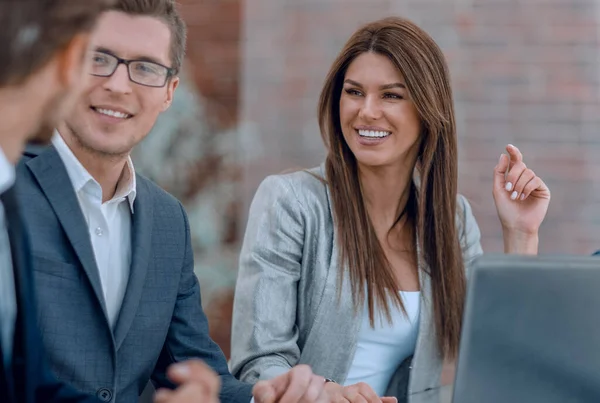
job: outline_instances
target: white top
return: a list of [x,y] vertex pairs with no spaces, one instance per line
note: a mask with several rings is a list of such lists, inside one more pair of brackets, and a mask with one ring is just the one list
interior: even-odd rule
[[[8,367],[11,362],[15,320],[16,318],[17,308],[14,275],[10,245],[7,229],[5,213],[2,203],[0,201],[0,332],[0,339],[5,367]],[[15,171],[14,167],[7,159],[1,147],[0,148],[0,195],[7,190],[14,184],[15,178]]]
[[344,385],[350,385],[362,382],[367,383],[380,397],[384,395],[391,378],[401,363],[414,352],[418,333],[420,302],[420,291],[411,292],[400,291],[407,316],[403,314],[401,310],[392,304],[390,308],[393,321],[391,326],[383,315],[380,320],[378,315],[375,316],[375,329],[370,326],[368,311],[368,306],[365,302],[365,310],[359,335],[355,354],[347,377]]
[[78,199],[82,211],[88,225],[90,239],[93,248],[101,282],[108,317],[111,327],[115,326],[121,307],[129,278],[131,261],[131,226],[134,202],[136,194],[136,185],[135,172],[130,157],[119,181],[114,198],[102,204],[102,189],[98,182],[92,177],[75,156],[59,134],[55,133],[52,142],[64,164]]

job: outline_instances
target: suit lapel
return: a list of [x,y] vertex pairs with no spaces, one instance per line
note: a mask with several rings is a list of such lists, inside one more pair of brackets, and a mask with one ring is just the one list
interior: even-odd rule
[[361,306],[355,313],[349,274],[345,273],[341,291],[338,299],[339,282],[338,277],[342,268],[341,263],[338,259],[338,249],[336,245],[337,239],[334,234],[332,256],[326,275],[326,283],[322,301],[315,317],[314,323],[304,346],[299,363],[311,365],[314,372],[341,383],[346,379],[352,360],[347,358],[354,356],[356,349],[358,336],[364,313]]
[[132,223],[132,238],[131,242],[132,254],[132,259],[130,273],[126,291],[115,330],[115,342],[118,351],[130,328],[137,311],[143,290],[150,257],[152,229],[153,225],[153,201],[150,193],[144,180],[138,176],[137,183],[137,193],[134,205],[134,211]]
[[79,259],[95,294],[108,321],[100,278],[89,234],[88,227],[66,169],[58,153],[54,147],[49,147],[38,156],[28,161],[27,164],[47,198]]
[[[339,289],[339,276],[342,271],[347,271],[342,266],[338,258],[339,254],[337,233],[333,229],[331,260],[326,271],[315,271],[314,275],[323,276],[317,283],[325,282],[325,288],[322,301],[316,314],[313,326],[305,343],[300,357],[299,364],[310,364],[314,372],[331,379],[340,382],[346,379],[352,360],[347,357],[353,357],[356,349],[358,336],[364,312],[361,306],[356,313],[355,311],[349,274],[345,273],[340,292]],[[324,179],[326,176],[322,165],[317,175]],[[328,202],[331,209],[331,200],[330,189],[326,187]]]
[[411,365],[411,370],[409,379],[408,396],[429,389],[435,389],[439,387],[440,378],[443,359],[438,352],[437,343],[437,339],[433,315],[433,301],[431,285],[430,270],[422,255],[421,244],[417,236],[416,246],[417,250],[419,279],[421,291],[420,302],[419,327],[418,335],[414,353]]

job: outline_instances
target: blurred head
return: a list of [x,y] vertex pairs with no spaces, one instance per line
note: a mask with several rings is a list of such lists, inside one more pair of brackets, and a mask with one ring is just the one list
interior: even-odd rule
[[[41,141],[48,140],[48,131],[39,129],[44,125],[54,125],[64,116],[76,99],[86,77],[85,57],[91,32],[99,14],[111,4],[113,0],[0,0],[0,81],[0,92],[11,96],[2,98],[13,104],[17,102],[27,106],[21,119],[23,130],[23,142],[29,137]],[[44,138],[33,138],[36,133],[41,133]]]
[[184,55],[185,43],[185,26],[172,0],[117,0],[115,5],[101,16],[94,34],[92,48],[88,55],[91,78],[72,112],[59,127],[61,134],[73,145],[86,149],[96,155],[111,156],[128,155],[134,146],[148,134],[155,123],[158,115],[170,107],[179,80],[178,75]]
[[[348,265],[359,305],[367,287],[370,308],[375,298],[389,319],[387,292],[395,297],[397,305],[402,306],[393,274],[368,218],[361,191],[358,172],[363,167],[388,167],[411,172],[417,165],[420,175],[420,187],[412,191],[407,212],[411,215],[421,244],[422,256],[431,270],[435,314],[439,348],[444,353],[454,353],[457,349],[464,288],[463,268],[455,227],[457,180],[457,144],[453,103],[448,69],[442,51],[428,34],[411,22],[401,18],[386,18],[363,26],[352,35],[332,65],[321,93],[319,107],[319,122],[324,141],[328,148],[326,166],[340,238],[340,253]],[[354,239],[366,239],[362,245],[356,245]],[[366,278],[375,279],[369,283]]]

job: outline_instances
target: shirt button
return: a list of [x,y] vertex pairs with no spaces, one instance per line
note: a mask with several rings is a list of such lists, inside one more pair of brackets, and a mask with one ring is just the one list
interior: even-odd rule
[[97,392],[97,397],[103,402],[107,402],[111,401],[112,397],[112,392],[110,389],[106,388],[99,388]]
[[97,236],[101,236],[103,235],[103,231],[101,227],[97,227],[95,230],[95,232]]

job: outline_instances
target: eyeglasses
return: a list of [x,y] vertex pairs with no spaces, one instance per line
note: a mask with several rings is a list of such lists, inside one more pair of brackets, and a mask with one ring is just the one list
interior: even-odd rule
[[92,51],[89,56],[91,63],[91,75],[102,77],[111,77],[121,63],[127,66],[129,78],[132,82],[145,86],[152,87],[164,87],[168,79],[176,74],[176,69],[167,67],[160,64],[143,60],[130,60],[122,59],[109,53],[101,51]]

